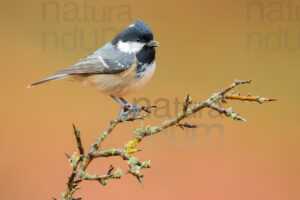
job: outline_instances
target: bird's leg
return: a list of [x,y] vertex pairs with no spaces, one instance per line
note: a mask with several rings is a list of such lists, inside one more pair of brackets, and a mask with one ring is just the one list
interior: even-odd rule
[[127,104],[122,101],[116,97],[111,95],[111,96],[117,103],[121,105],[121,108],[119,116],[124,122],[124,116],[127,116],[130,112],[130,105]]

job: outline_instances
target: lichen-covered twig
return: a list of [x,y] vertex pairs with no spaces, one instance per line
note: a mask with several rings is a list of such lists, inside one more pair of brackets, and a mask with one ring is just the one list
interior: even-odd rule
[[109,168],[108,172],[104,175],[100,176],[96,174],[92,175],[88,174],[88,172],[83,172],[82,177],[83,180],[94,180],[99,181],[102,185],[106,185],[107,184],[107,180],[110,179],[119,179],[121,177],[122,173],[121,169],[119,167],[113,174],[112,172],[114,169],[115,168],[111,165]]
[[248,84],[252,82],[252,80],[248,79],[250,80],[235,80],[234,83],[224,89],[219,91],[220,96],[221,95],[225,95],[226,94],[233,89],[240,85],[244,84]]
[[[193,101],[189,94],[185,99],[182,110],[172,119],[165,121],[159,125],[155,126],[139,127],[135,132],[135,137],[131,140],[122,148],[99,149],[104,141],[117,125],[118,125],[124,122],[119,118],[112,120],[109,126],[90,147],[88,154],[84,154],[84,149],[81,140],[79,131],[73,126],[79,151],[80,157],[76,157],[76,151],[72,156],[68,156],[72,167],[72,172],[68,179],[66,192],[62,194],[62,200],[78,200],[82,197],[73,197],[74,193],[80,188],[79,183],[83,180],[88,180],[99,181],[102,185],[106,185],[109,179],[120,179],[123,173],[119,167],[114,173],[114,167],[110,166],[109,170],[103,175],[96,175],[98,174],[90,175],[86,170],[93,159],[105,157],[119,156],[128,162],[129,169],[127,173],[131,174],[138,179],[142,186],[143,175],[140,171],[145,168],[150,168],[151,164],[150,161],[141,161],[136,157],[132,155],[138,151],[136,148],[141,141],[146,137],[159,133],[168,128],[173,126],[177,126],[181,128],[194,128],[197,126],[183,122],[184,119],[205,108],[209,108],[235,120],[239,120],[245,122],[246,120],[236,113],[230,108],[225,109],[217,105],[217,103],[224,103],[228,100],[254,101],[262,103],[276,100],[254,96],[241,96],[238,94],[233,94],[232,90],[240,85],[251,83],[251,80],[241,81],[237,79],[234,83],[222,90],[214,94],[206,100],[201,103],[192,105]],[[145,115],[126,119],[126,121],[132,121],[145,119]],[[143,111],[150,112],[150,107],[144,107]]]
[[[105,130],[95,142],[91,145],[90,152],[92,152],[98,149],[101,145],[101,144],[112,131],[117,125],[123,122],[120,118],[116,118],[118,119],[113,120],[110,122],[110,126]],[[141,116],[137,116],[132,118],[127,118],[127,121],[129,121],[142,120],[147,116],[145,115]]]

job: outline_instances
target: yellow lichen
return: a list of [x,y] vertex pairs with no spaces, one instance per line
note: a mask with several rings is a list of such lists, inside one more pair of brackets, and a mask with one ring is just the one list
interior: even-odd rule
[[125,146],[125,153],[128,155],[130,155],[138,151],[134,148],[139,144],[140,140],[136,139],[133,140],[129,141]]

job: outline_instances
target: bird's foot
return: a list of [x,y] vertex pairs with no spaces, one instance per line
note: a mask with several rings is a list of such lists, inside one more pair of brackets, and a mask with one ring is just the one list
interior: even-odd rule
[[119,99],[113,96],[110,96],[115,100],[121,105],[121,109],[119,114],[119,118],[123,121],[132,121],[136,118],[140,116],[142,110],[148,113],[151,113],[151,108],[156,108],[156,106],[145,106],[139,107],[141,106],[134,105],[128,102],[123,98],[121,98]]
[[119,116],[122,121],[127,121],[128,119],[126,120],[124,119],[129,117],[129,119],[139,116],[141,112],[142,108],[136,105],[134,105],[130,103],[127,102],[122,105],[121,104],[121,108]]
[[128,103],[124,103],[121,107],[121,110],[119,116],[119,118],[123,121],[131,121],[135,118],[140,116],[141,112],[144,111],[148,113],[151,113],[151,108],[156,108],[156,106],[147,106],[149,107],[143,106],[142,107],[126,102]]

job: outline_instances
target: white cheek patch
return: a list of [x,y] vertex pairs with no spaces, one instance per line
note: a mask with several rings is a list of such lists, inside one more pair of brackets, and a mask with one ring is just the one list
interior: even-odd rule
[[121,39],[117,44],[117,48],[121,51],[125,53],[130,53],[128,54],[135,53],[136,53],[142,49],[145,44],[144,43],[136,42],[132,42],[126,41],[128,42],[123,42]]

